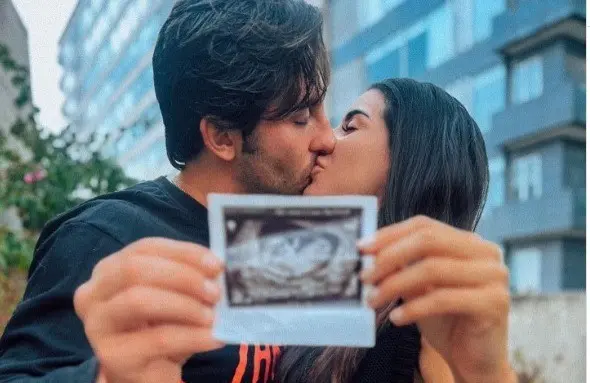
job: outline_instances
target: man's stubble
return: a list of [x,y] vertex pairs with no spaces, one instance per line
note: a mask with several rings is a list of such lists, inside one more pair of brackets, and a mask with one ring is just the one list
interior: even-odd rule
[[281,157],[273,156],[261,145],[257,135],[254,133],[244,138],[242,156],[238,164],[237,171],[237,180],[242,186],[244,193],[251,194],[267,194],[300,195],[310,182],[310,173],[316,161],[312,158],[307,168],[303,169],[296,169],[297,159],[292,152],[281,153]]

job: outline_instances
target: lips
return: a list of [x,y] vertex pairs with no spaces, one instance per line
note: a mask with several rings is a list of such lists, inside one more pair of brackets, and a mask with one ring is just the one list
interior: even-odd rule
[[315,176],[315,175],[323,170],[324,170],[324,168],[316,164],[312,169],[311,174],[310,172],[311,177]]

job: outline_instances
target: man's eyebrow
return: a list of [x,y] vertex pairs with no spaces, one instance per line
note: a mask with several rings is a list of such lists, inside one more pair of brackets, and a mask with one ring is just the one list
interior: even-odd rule
[[364,111],[359,109],[355,109],[348,112],[345,117],[344,120],[348,122],[349,121],[356,115],[360,114],[365,116],[366,117],[370,120],[371,119],[369,115]]

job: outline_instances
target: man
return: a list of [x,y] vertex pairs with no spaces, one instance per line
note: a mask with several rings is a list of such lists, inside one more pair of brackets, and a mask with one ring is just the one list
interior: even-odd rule
[[322,40],[322,19],[318,10],[300,0],[179,0],[161,31],[153,58],[155,89],[165,123],[168,158],[181,173],[172,180],[161,178],[85,203],[48,223],[38,242],[25,295],[0,341],[0,382],[106,382],[110,383],[223,382],[263,382],[270,381],[280,348],[268,346],[223,346],[212,337],[213,306],[219,298],[219,288],[215,281],[222,269],[217,258],[206,249],[209,240],[206,201],[210,192],[300,194],[310,181],[310,174],[317,156],[333,151],[335,141],[321,104],[330,79],[327,53]]

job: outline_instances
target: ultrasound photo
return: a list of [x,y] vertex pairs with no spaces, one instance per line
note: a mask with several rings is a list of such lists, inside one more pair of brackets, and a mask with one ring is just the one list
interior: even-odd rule
[[216,308],[213,336],[227,344],[266,344],[307,346],[374,347],[376,335],[374,310],[369,305],[367,299],[374,287],[361,282],[358,276],[360,270],[373,266],[374,256],[360,255],[356,246],[357,239],[373,236],[377,228],[377,198],[372,196],[293,196],[218,194],[211,193],[208,197],[210,248],[225,263],[225,271],[219,278],[223,294]]
[[313,305],[320,303],[324,306],[334,305],[343,306],[357,306],[361,304],[362,288],[358,275],[361,265],[361,259],[355,244],[360,235],[362,208],[316,207],[286,207],[281,208],[261,207],[257,208],[225,207],[223,212],[226,240],[226,290],[229,307],[288,304]]

